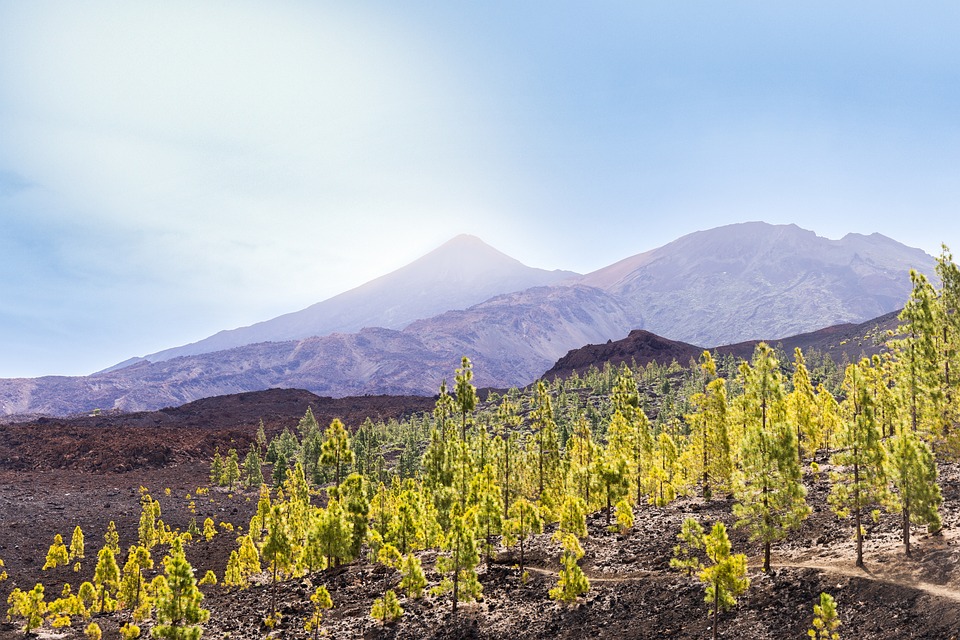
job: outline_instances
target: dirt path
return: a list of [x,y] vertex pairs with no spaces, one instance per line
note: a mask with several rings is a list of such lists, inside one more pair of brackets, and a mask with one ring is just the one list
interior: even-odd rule
[[890,585],[915,589],[936,597],[947,599],[960,603],[960,590],[944,585],[935,584],[918,580],[910,576],[893,573],[881,573],[869,568],[862,568],[851,565],[846,561],[841,564],[830,564],[820,561],[803,561],[797,562],[786,560],[776,560],[771,562],[772,567],[807,569],[811,569],[835,575],[859,578]]
[[[946,585],[941,585],[917,580],[913,577],[894,573],[881,573],[869,568],[861,568],[847,563],[839,564],[811,561],[792,561],[784,559],[772,561],[772,567],[780,568],[810,569],[830,574],[863,579],[884,584],[915,589],[930,595],[960,603],[960,590]],[[620,584],[639,581],[654,576],[654,572],[641,570],[622,574],[586,574],[591,583],[606,584]],[[526,570],[546,576],[558,577],[559,570],[527,565]],[[759,558],[750,560],[749,566],[756,568],[760,563]]]
[[[600,583],[619,584],[639,581],[648,577],[655,575],[655,572],[642,570],[623,574],[596,574],[592,575],[585,572],[591,583]],[[528,571],[551,577],[559,577],[559,570],[532,566],[527,566],[524,568]]]

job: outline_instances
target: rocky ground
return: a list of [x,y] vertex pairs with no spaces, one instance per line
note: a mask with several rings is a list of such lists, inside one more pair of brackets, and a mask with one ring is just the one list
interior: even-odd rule
[[[308,638],[303,626],[315,585],[326,584],[336,606],[326,614],[322,627],[334,638],[710,638],[711,628],[701,584],[668,568],[675,537],[685,516],[695,516],[707,527],[719,518],[732,525],[730,500],[683,499],[663,508],[645,506],[637,512],[636,527],[625,536],[607,531],[602,514],[591,515],[582,566],[591,580],[591,591],[574,606],[551,602],[546,593],[556,582],[559,548],[547,532],[533,540],[526,557],[531,579],[523,585],[514,566],[518,558],[503,549],[479,574],[485,592],[480,602],[462,605],[456,616],[451,615],[449,596],[400,601],[406,612],[401,620],[386,627],[369,618],[372,601],[399,581],[399,575],[363,560],[281,585],[282,619],[275,638]],[[772,574],[759,571],[759,546],[749,543],[741,531],[732,531],[733,549],[749,554],[752,585],[737,607],[721,616],[720,637],[747,640],[805,638],[817,596],[824,590],[836,597],[846,639],[959,638],[960,630],[960,466],[942,467],[945,530],[933,537],[915,529],[914,557],[904,558],[899,542],[899,519],[886,514],[870,529],[865,551],[866,570],[855,568],[851,522],[838,520],[826,507],[827,481],[825,475],[807,478],[814,513],[788,541],[775,547]],[[16,587],[27,589],[42,580],[49,598],[59,593],[64,582],[77,583],[92,576],[95,554],[110,519],[116,522],[123,548],[136,540],[141,485],[162,504],[164,521],[185,530],[192,518],[246,525],[256,505],[255,494],[216,490],[198,498],[195,489],[206,485],[208,465],[199,453],[208,438],[229,438],[226,433],[188,429],[145,429],[132,439],[102,437],[96,443],[112,452],[106,466],[57,461],[38,454],[61,443],[56,432],[35,431],[28,459],[50,460],[14,468],[0,465],[0,554],[11,577],[0,585],[0,599]],[[206,586],[204,605],[212,611],[204,638],[264,638],[268,631],[260,624],[268,608],[268,585],[256,585],[244,591],[228,592],[217,586]],[[67,539],[76,524],[86,533],[87,556],[79,575],[68,569],[41,571],[47,547],[58,531]],[[223,532],[211,541],[193,542],[186,554],[199,575],[212,568],[221,577],[232,543],[231,535]],[[106,638],[117,638],[120,615],[95,616]],[[81,624],[70,630],[40,632],[45,638],[82,638]],[[19,623],[0,622],[0,638],[22,637]],[[431,571],[435,554],[425,553],[422,561],[432,584],[440,577]],[[148,453],[166,446],[172,453],[155,465]],[[253,426],[236,429],[235,440],[253,437]],[[19,455],[8,449],[1,459]]]

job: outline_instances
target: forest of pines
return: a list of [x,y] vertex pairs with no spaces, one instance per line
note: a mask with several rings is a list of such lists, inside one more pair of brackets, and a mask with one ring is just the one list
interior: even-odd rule
[[[298,425],[268,438],[262,427],[248,451],[216,452],[210,464],[210,486],[197,489],[194,501],[228,493],[248,496],[257,506],[249,522],[193,521],[183,531],[163,522],[160,496],[141,487],[138,537],[123,550],[113,523],[100,540],[65,522],[70,542],[59,534],[51,541],[43,571],[76,578],[58,593],[16,588],[8,593],[8,614],[28,635],[40,628],[79,629],[89,638],[101,638],[99,621],[109,617],[122,638],[201,638],[209,618],[203,594],[265,586],[260,623],[263,635],[317,638],[324,634],[324,614],[337,605],[337,591],[321,585],[309,593],[310,606],[294,610],[280,605],[279,585],[363,559],[382,567],[372,608],[364,613],[381,625],[404,625],[404,607],[423,597],[442,601],[452,617],[483,596],[482,570],[498,563],[516,572],[521,590],[530,576],[525,552],[532,538],[549,533],[554,554],[548,598],[573,608],[592,587],[580,564],[589,516],[599,513],[607,530],[629,537],[639,506],[661,508],[680,498],[731,501],[729,523],[688,518],[677,530],[673,557],[665,559],[684,579],[701,584],[705,603],[698,615],[711,617],[713,638],[721,632],[721,614],[750,593],[751,578],[770,572],[772,553],[811,515],[804,478],[829,473],[829,506],[856,541],[856,564],[864,564],[864,533],[881,512],[901,514],[903,553],[909,555],[917,526],[935,534],[941,528],[937,461],[954,460],[960,450],[957,397],[960,392],[960,272],[945,249],[938,263],[939,288],[913,272],[913,291],[881,356],[840,364],[818,353],[783,353],[761,342],[749,363],[704,352],[698,363],[593,368],[565,380],[540,381],[526,389],[477,395],[471,362],[464,356],[449,385],[441,385],[433,413],[384,424],[368,420],[351,432],[338,420],[323,428],[308,409]],[[858,637],[831,595],[824,592],[806,624],[813,638]],[[230,545],[228,562],[198,579],[189,561],[192,544]],[[752,547],[736,550],[730,540],[731,527]],[[745,551],[758,553],[749,572]]]

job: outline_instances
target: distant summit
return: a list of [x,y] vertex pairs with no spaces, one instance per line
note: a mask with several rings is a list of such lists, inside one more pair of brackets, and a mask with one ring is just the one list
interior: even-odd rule
[[401,329],[416,320],[431,317],[447,311],[464,309],[494,296],[558,282],[579,275],[568,271],[551,271],[529,267],[471,235],[461,234],[408,265],[353,289],[298,311],[246,327],[222,331],[203,340],[120,363],[107,371],[144,361],[158,362],[181,356],[203,354],[263,342],[278,342],[325,336],[335,333],[352,333],[366,327]]
[[880,235],[849,234],[838,240],[825,239],[795,225],[773,225],[761,222],[748,222],[692,233],[659,248],[627,258],[583,277],[580,283],[599,288],[620,298],[631,311],[632,325],[673,340],[709,346],[739,342],[764,337],[770,339],[793,335],[843,323],[860,323],[900,308],[910,292],[909,270],[913,268],[933,276],[935,261],[930,255]]

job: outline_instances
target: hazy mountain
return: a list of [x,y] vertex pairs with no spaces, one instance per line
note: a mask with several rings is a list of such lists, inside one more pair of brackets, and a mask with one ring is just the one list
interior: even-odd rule
[[[86,377],[0,380],[0,414],[44,413],[61,415],[96,409],[151,410],[212,396],[277,387],[300,388],[328,396],[390,393],[433,395],[442,379],[451,380],[463,354],[474,360],[477,385],[503,387],[529,384],[573,348],[623,337],[632,329],[645,329],[688,346],[730,344],[761,337],[773,340],[843,323],[858,323],[899,308],[910,294],[909,267],[933,274],[933,258],[881,236],[849,235],[835,242],[796,227],[749,223],[696,233],[584,276],[532,269],[464,235],[400,270],[303,311],[155,355],[156,362],[145,361]],[[252,340],[261,341],[209,352],[203,350]],[[525,287],[524,283],[561,280],[557,285]],[[649,349],[663,345],[644,337]],[[469,301],[481,296],[488,298],[470,306]],[[354,329],[377,323],[388,326]]]
[[355,332],[365,327],[401,329],[414,320],[431,317],[449,310],[463,309],[497,295],[555,283],[578,275],[569,271],[551,271],[528,267],[470,235],[460,235],[406,266],[358,287],[298,311],[246,327],[222,331],[203,340],[123,362],[110,369],[117,369],[144,359],[157,362],[181,356],[214,352],[255,343],[297,340],[340,332]]
[[368,327],[356,333],[313,337],[297,341],[259,343],[213,353],[185,356],[154,363],[143,361],[124,368],[83,377],[51,377],[23,380],[0,380],[0,415],[21,414],[67,415],[99,408],[138,411],[179,405],[201,398],[276,387],[306,389],[319,395],[338,396],[373,394],[435,394],[443,378],[450,382],[463,354],[472,358],[476,366],[475,383],[481,386],[522,386],[535,379],[559,357],[572,348],[613,335],[623,335],[629,328],[625,312],[613,297],[595,288],[578,286],[539,287],[497,297],[479,305],[415,323],[401,331]]
[[793,225],[772,225],[754,221],[693,233],[659,248],[626,259],[582,277],[581,284],[598,287],[618,297],[630,309],[633,328],[642,328],[669,339],[702,345],[730,344],[759,337],[780,338],[843,323],[860,323],[902,307],[910,292],[909,269],[913,268],[933,276],[935,260],[918,249],[910,248],[879,234],[849,234],[839,240],[829,240]]

